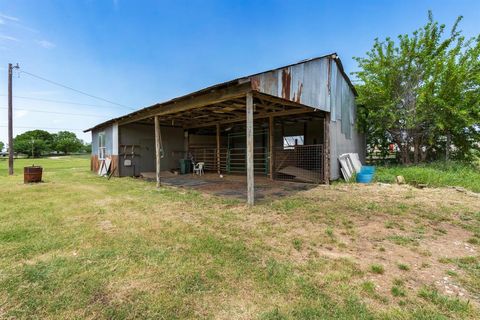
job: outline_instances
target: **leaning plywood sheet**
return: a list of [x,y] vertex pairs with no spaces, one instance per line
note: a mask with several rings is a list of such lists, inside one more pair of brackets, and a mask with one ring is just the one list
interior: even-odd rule
[[361,171],[362,165],[360,160],[359,157],[358,153],[349,153],[350,159],[354,168],[355,172],[358,173]]
[[103,170],[104,164],[104,160],[99,160],[98,172],[96,173],[99,175],[101,175]]
[[292,176],[296,179],[300,181],[317,183],[318,182],[320,177],[318,173],[313,171],[308,170],[293,166],[288,166],[277,171],[280,173]]
[[343,176],[346,181],[350,180],[355,170],[349,154],[343,154],[339,156],[339,161],[341,165],[341,171]]

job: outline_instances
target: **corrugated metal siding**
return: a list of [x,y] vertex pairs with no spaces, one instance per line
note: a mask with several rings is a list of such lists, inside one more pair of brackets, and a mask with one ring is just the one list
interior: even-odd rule
[[358,153],[363,162],[365,155],[365,137],[355,129],[355,117],[356,109],[354,93],[343,75],[336,62],[330,57],[322,58],[256,75],[251,77],[252,88],[263,93],[279,97],[327,112],[331,112],[330,145],[331,167],[331,179],[338,179],[340,175],[338,156],[343,153],[352,152]]
[[99,133],[104,132],[105,134],[105,152],[106,156],[109,156],[118,154],[118,150],[117,149],[114,153],[113,146],[113,129],[111,125],[100,130],[92,130],[92,155],[99,155],[98,152],[98,137]]
[[365,136],[357,132],[355,125],[356,111],[355,96],[350,87],[338,68],[337,64],[332,59],[331,71],[332,69],[331,88],[332,95],[330,102],[331,115],[330,134],[330,152],[331,162],[330,160],[331,179],[336,181],[340,176],[340,170],[338,156],[344,153],[358,153],[362,162],[364,163],[365,157]]
[[330,112],[330,96],[328,92],[330,58],[323,58],[325,59],[314,60],[252,76],[251,79],[253,89],[269,95],[275,96],[299,103],[321,110]]
[[331,90],[332,94],[330,107],[331,111],[331,117],[332,121],[342,120],[341,132],[350,140],[352,133],[354,130],[354,114],[356,110],[354,94],[340,72],[337,65],[332,60],[331,64],[332,72]]
[[[134,151],[137,156],[133,158],[133,163],[135,166],[135,175],[144,172],[155,171],[155,141],[154,126],[150,125],[130,123],[125,125],[119,126],[119,141],[120,145],[136,145]],[[161,170],[167,170],[174,169],[179,167],[179,159],[184,157],[184,143],[185,139],[183,129],[179,128],[167,127],[161,126],[162,143],[164,150],[164,156],[161,160]],[[120,157],[120,161],[119,166],[120,176],[132,176],[134,167],[124,167],[123,157]],[[127,153],[131,153],[131,147],[127,147]],[[124,153],[121,147],[120,153]],[[127,159],[131,159],[129,155]]]
[[342,125],[341,121],[332,122],[330,124],[330,135],[331,139],[330,150],[330,179],[335,180],[341,177],[340,172],[340,167],[339,163],[338,156],[344,153],[358,153],[362,164],[366,163],[365,162],[365,147],[366,149],[365,140],[365,136],[353,130],[351,139],[347,139],[341,131],[341,127]]

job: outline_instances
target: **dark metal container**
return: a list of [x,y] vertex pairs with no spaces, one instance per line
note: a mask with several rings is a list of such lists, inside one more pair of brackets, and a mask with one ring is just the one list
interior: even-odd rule
[[27,166],[29,167],[24,167],[24,183],[34,183],[41,182],[42,180],[42,176],[43,168],[40,166]]

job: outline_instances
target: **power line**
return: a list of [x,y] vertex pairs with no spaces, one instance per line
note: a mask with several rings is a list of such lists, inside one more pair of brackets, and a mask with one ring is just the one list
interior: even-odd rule
[[[23,107],[19,108],[15,108],[15,110],[26,111],[42,113],[56,114],[67,115],[83,116],[92,117],[97,117],[101,118],[104,117],[104,116],[92,114],[88,114],[72,113],[62,112],[48,111],[40,110],[21,108]],[[6,107],[0,107],[0,109],[9,109]]]
[[133,108],[114,102],[85,92],[80,90],[75,89],[69,86],[65,85],[59,83],[45,78],[31,73],[26,71],[23,70],[23,69],[18,72],[23,73],[24,73],[33,77],[49,83],[63,88],[68,89],[73,91],[90,97],[99,100],[128,109],[134,110]]
[[[22,99],[31,100],[35,100],[49,102],[63,104],[80,105],[85,106],[98,107],[105,108],[109,108],[112,106],[98,105],[82,103],[67,101],[58,100],[52,99],[39,98],[20,96],[13,96],[13,97]],[[6,96],[8,95],[3,94],[0,94],[0,96]]]
[[[83,132],[85,130],[83,129],[62,128],[46,127],[37,127],[19,126],[15,126],[15,128],[26,129],[37,129],[54,130],[66,130],[75,131],[79,131]],[[7,125],[0,125],[0,127],[7,127]]]

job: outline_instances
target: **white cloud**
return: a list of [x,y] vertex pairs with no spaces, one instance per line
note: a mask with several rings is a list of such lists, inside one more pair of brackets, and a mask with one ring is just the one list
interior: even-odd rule
[[2,18],[6,20],[14,21],[15,22],[19,22],[20,20],[19,18],[3,14],[4,13],[0,13],[0,18]]
[[20,40],[14,37],[6,35],[1,35],[0,33],[0,40],[7,40],[12,41],[19,42]]
[[39,33],[39,31],[35,29],[29,27],[19,22],[22,21],[18,18],[13,16],[6,15],[0,12],[0,25],[9,25],[15,28],[19,28],[34,33]]
[[37,40],[36,43],[42,47],[47,49],[51,49],[57,46],[53,43],[49,41],[45,40]]

